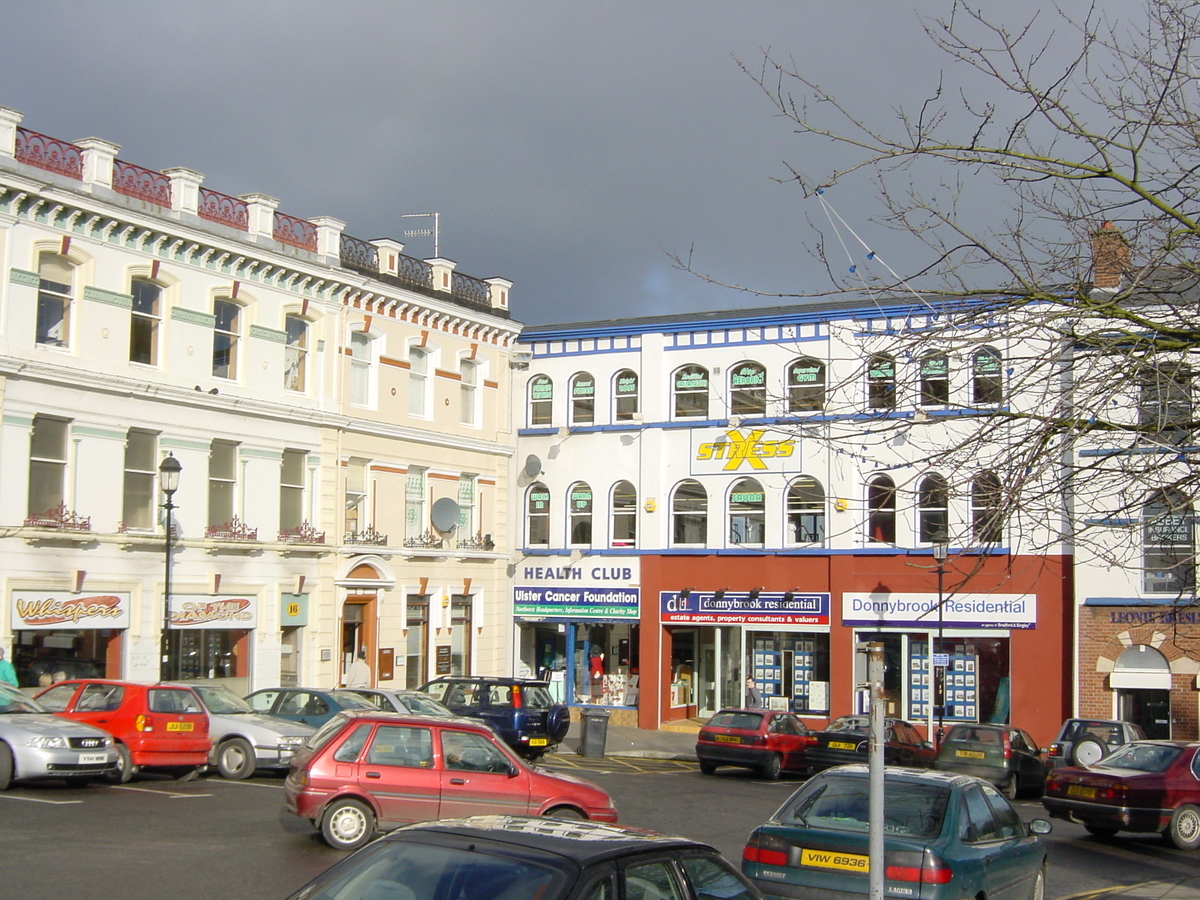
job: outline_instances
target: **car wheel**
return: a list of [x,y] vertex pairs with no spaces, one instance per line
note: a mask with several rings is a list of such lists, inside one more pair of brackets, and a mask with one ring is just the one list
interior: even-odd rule
[[1011,774],[1002,791],[1004,796],[1011,802],[1016,801],[1020,790],[1020,786],[1018,773],[1014,771]]
[[375,820],[373,812],[361,801],[348,798],[333,801],[326,809],[321,821],[321,833],[326,843],[333,848],[343,850],[354,850],[366,844],[374,834]]
[[1178,807],[1173,811],[1165,835],[1168,841],[1177,848],[1187,850],[1193,850],[1200,847],[1200,807],[1188,804]]
[[760,767],[760,772],[762,777],[768,780],[776,780],[780,777],[782,766],[781,755],[773,753],[768,755]]
[[1085,830],[1095,837],[1106,838],[1111,838],[1117,834],[1118,829],[1093,825],[1084,823]]
[[577,808],[565,806],[561,806],[550,809],[546,812],[544,817],[551,817],[570,820],[586,820],[587,816]]
[[1105,744],[1092,737],[1085,737],[1073,744],[1072,751],[1072,761],[1075,765],[1088,766],[1095,764],[1109,752]]
[[0,790],[7,790],[11,785],[14,773],[14,759],[10,748],[6,743],[0,742]]
[[230,780],[242,780],[251,776],[256,768],[256,758],[252,746],[244,738],[233,738],[219,745],[217,757],[217,768],[220,775],[224,778]]
[[124,784],[130,782],[135,772],[128,749],[124,744],[117,743],[115,747],[117,754],[117,769],[105,776],[105,780],[114,784]]
[[547,733],[553,741],[560,742],[565,738],[570,728],[570,714],[568,708],[564,705],[559,704],[554,706],[547,712],[546,721]]
[[1046,865],[1045,862],[1035,875],[1034,882],[1032,887],[1030,900],[1044,900],[1045,896],[1045,887]]
[[710,761],[701,759],[699,762],[699,768],[702,773],[706,775],[710,775],[714,774],[717,768],[717,763]]

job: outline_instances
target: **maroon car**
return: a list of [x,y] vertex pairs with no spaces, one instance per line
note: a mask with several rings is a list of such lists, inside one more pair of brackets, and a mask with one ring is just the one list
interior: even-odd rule
[[1048,775],[1042,802],[1050,815],[1079,823],[1096,836],[1111,836],[1120,831],[1162,833],[1169,842],[1182,849],[1200,848],[1200,743],[1176,741],[1135,741],[1120,748],[1094,765],[1053,769]]
[[798,717],[789,712],[758,709],[723,709],[714,715],[700,730],[695,748],[701,771],[710,775],[721,765],[756,769],[764,777],[771,780],[777,779],[783,770],[804,772],[807,768],[806,751],[815,741],[810,731]]
[[285,786],[285,802],[289,811],[313,823],[328,844],[338,849],[354,849],[366,843],[377,830],[390,830],[404,823],[484,814],[507,815],[535,815],[617,822],[617,811],[608,793],[587,781],[528,766],[485,724],[476,720],[373,711],[343,710],[313,734],[293,758]]

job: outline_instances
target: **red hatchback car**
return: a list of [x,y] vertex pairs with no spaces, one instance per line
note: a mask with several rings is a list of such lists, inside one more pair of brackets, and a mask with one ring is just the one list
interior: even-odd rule
[[1053,769],[1047,776],[1042,803],[1050,815],[1082,824],[1091,834],[1110,837],[1120,831],[1162,833],[1168,842],[1182,849],[1200,849],[1200,743],[1176,741],[1135,741],[1120,748],[1094,765]]
[[476,720],[345,709],[320,728],[295,755],[284,787],[287,810],[311,822],[332,847],[349,850],[364,845],[377,830],[387,830],[410,822],[484,814],[505,815],[538,815],[617,822],[617,812],[610,796],[602,789],[586,781],[528,766],[486,725]]
[[45,707],[61,717],[90,724],[111,734],[116,742],[119,769],[115,778],[121,782],[128,782],[138,769],[145,767],[185,769],[188,774],[207,764],[210,747],[208,716],[196,695],[187,686],[166,684],[145,684],[93,679],[62,681],[37,694],[36,699]]
[[806,750],[816,742],[811,732],[798,717],[789,712],[760,709],[723,709],[714,715],[700,730],[695,748],[701,771],[710,775],[721,765],[744,767],[758,770],[763,777],[772,780],[778,779],[782,770],[807,771]]

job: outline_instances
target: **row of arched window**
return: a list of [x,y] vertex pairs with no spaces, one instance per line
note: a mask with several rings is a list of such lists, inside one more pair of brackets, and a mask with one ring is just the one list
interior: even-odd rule
[[[788,485],[784,497],[787,543],[823,545],[826,537],[826,494],[820,482],[809,476],[799,476]],[[727,535],[730,545],[763,546],[766,539],[766,492],[761,482],[748,476],[731,484],[726,500]],[[676,485],[670,496],[670,546],[706,546],[708,539],[709,495],[702,483],[687,478]],[[1002,542],[1002,486],[996,474],[984,471],[971,483],[971,532],[976,543]],[[941,475],[931,474],[922,479],[917,488],[917,537],[919,544],[949,539],[949,485]],[[867,481],[866,541],[895,544],[897,536],[897,488],[890,476],[879,475]],[[609,525],[607,547],[637,547],[637,491],[629,480],[616,482],[608,497],[607,515]],[[597,511],[591,485],[581,481],[569,486],[566,497],[567,544],[574,547],[594,547],[594,517]],[[526,507],[526,546],[551,547],[553,493],[540,481],[528,489]]]
[[[826,363],[812,357],[801,357],[785,366],[783,409],[787,415],[822,411],[826,407],[828,391]],[[769,398],[766,366],[748,359],[727,369],[728,415],[753,417],[767,415]],[[697,363],[680,367],[670,375],[672,419],[707,419],[713,414],[710,371]],[[1000,351],[986,345],[972,352],[969,377],[969,402],[982,405],[1000,404],[1004,398],[1004,377]],[[951,400],[952,365],[949,354],[934,351],[917,360],[917,404],[924,406],[948,405]],[[869,409],[893,409],[898,403],[896,359],[889,354],[877,353],[867,359],[865,394]],[[597,421],[597,381],[590,372],[578,372],[568,380],[568,424],[589,426]],[[622,369],[611,378],[611,420],[616,423],[635,421],[640,411],[639,375],[631,369]],[[554,382],[548,374],[537,374],[528,383],[528,423],[532,428],[554,424]]]

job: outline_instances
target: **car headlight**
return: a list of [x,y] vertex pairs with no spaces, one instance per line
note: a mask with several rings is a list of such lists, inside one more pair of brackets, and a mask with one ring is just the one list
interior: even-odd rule
[[302,746],[306,738],[300,735],[279,736],[276,741],[277,748],[295,750]]
[[67,741],[64,737],[58,736],[36,736],[28,739],[26,746],[43,749],[67,749],[68,745]]

